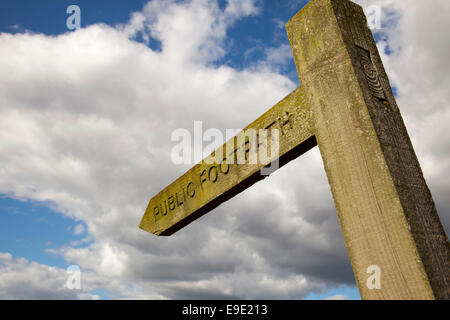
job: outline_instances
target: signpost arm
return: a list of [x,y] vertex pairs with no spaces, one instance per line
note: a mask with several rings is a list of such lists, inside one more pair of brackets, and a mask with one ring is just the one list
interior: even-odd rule
[[248,145],[248,155],[256,155],[259,159],[255,163],[234,161],[235,153],[229,152],[237,149],[245,150],[245,145],[238,142],[243,142],[246,134],[252,132],[268,131],[267,128],[273,128],[280,132],[278,154],[274,154],[273,161],[277,160],[280,167],[316,146],[310,108],[305,102],[303,88],[299,87],[254,121],[236,136],[228,141],[211,155],[196,165],[167,187],[150,199],[148,206],[140,224],[140,228],[151,233],[162,236],[169,236],[215,208],[222,203],[266,177],[260,174],[260,170],[271,164],[269,158],[262,160],[261,155],[264,147],[271,138],[259,138]]

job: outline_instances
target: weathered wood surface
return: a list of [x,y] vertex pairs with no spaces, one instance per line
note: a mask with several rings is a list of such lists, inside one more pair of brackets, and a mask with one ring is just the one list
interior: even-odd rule
[[[450,252],[448,239],[443,229],[395,100],[374,40],[361,7],[347,0],[312,0],[294,17],[286,25],[298,73],[313,113],[315,132],[333,195],[344,237],[362,299],[450,299],[449,259]],[[381,290],[370,290],[365,283],[368,277],[367,268],[375,264],[381,268]]]
[[[279,130],[279,167],[283,165],[316,145],[312,129],[310,109],[305,102],[303,90],[301,86],[248,126],[235,137],[226,142],[223,147],[226,152],[222,152],[221,148],[188,171],[183,175],[151,199],[140,224],[140,228],[157,235],[170,235],[212,209],[265,177],[260,174],[260,170],[278,157],[272,159],[260,157],[251,164],[250,159],[262,149],[260,144],[269,146],[267,150],[271,149],[271,138],[269,130]],[[252,130],[263,130],[269,132],[266,139],[257,138],[258,141],[251,139],[252,135],[246,138],[246,134]],[[245,164],[239,164],[238,157],[244,160]],[[226,154],[228,158],[224,161],[222,154]]]

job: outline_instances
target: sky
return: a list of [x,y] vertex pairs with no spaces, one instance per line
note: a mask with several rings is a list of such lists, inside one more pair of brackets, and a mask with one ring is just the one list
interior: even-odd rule
[[[171,132],[178,128],[193,129],[194,121],[203,121],[203,128],[238,129],[249,124],[299,85],[284,25],[308,1],[228,0],[76,1],[19,0],[0,2],[0,202],[0,299],[360,299],[319,152],[315,148],[170,237],[156,237],[139,229],[138,225],[150,198],[188,169],[190,165],[176,165],[171,162]],[[450,29],[450,2],[446,0],[420,1],[369,0],[357,2],[365,8],[375,4],[382,9],[381,28],[373,31],[406,125],[447,234],[450,229],[450,182],[447,178],[450,167],[450,64],[448,60],[450,41],[444,31]],[[81,29],[68,31],[66,8],[74,3],[81,9]],[[78,266],[81,273],[80,288],[68,288],[71,266]]]

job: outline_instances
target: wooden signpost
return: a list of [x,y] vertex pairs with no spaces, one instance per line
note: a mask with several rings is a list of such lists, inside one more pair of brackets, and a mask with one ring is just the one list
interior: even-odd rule
[[[450,299],[450,246],[408,135],[362,8],[348,0],[312,0],[289,21],[286,27],[302,85],[248,126],[244,130],[151,199],[139,227],[157,235],[170,235],[263,178],[259,171],[277,160],[280,167],[318,145],[321,153],[356,280],[362,299]],[[269,148],[273,137],[260,138],[267,132],[278,132],[278,156],[262,157],[259,152],[262,146]],[[368,285],[368,271],[374,265],[380,273],[380,285],[375,288]],[[258,159],[257,163],[249,161],[253,155]]]

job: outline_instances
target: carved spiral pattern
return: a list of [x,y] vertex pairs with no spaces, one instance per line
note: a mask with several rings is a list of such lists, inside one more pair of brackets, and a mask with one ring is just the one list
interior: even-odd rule
[[377,72],[373,66],[373,65],[368,52],[366,50],[359,48],[361,65],[364,71],[365,76],[368,82],[369,87],[373,95],[374,96],[380,99],[386,99],[383,88],[379,79]]

